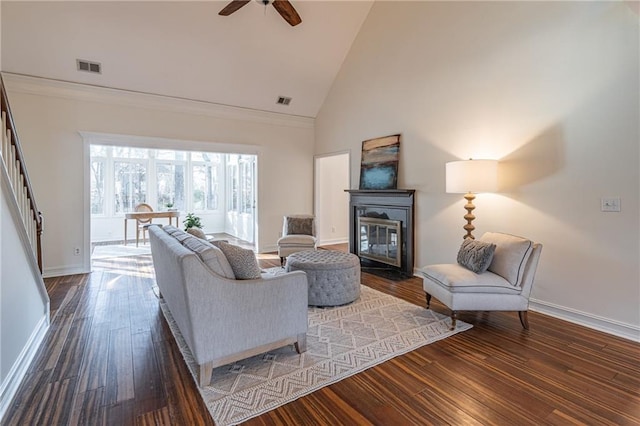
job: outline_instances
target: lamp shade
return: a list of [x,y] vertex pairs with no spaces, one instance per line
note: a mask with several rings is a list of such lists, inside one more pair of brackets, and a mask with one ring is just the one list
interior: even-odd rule
[[497,172],[498,160],[464,160],[446,163],[446,193],[462,193],[497,192]]

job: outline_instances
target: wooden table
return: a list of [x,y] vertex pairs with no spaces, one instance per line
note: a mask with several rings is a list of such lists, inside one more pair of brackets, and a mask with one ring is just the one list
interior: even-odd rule
[[127,243],[127,220],[134,220],[141,220],[161,218],[169,218],[169,225],[173,224],[171,219],[176,218],[176,227],[179,222],[179,211],[159,211],[157,212],[130,212],[125,214],[124,221],[124,245],[128,244]]

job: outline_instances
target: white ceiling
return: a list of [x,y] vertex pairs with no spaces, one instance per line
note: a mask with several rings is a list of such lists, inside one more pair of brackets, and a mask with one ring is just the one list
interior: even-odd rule
[[[315,117],[324,100],[339,69],[372,5],[373,0],[345,1],[325,1],[291,0],[304,22],[294,28],[288,25],[271,5],[266,7],[253,1],[226,18],[216,14],[229,2],[225,1],[61,2],[1,2],[2,34],[2,71],[128,90],[172,96],[260,110],[310,117]],[[101,62],[102,74],[98,75],[77,71],[76,59]],[[289,106],[276,105],[277,96],[287,96],[293,99]]]

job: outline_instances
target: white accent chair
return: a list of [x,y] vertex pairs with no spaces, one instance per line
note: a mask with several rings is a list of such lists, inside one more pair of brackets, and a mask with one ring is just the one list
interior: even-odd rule
[[280,257],[281,265],[284,265],[284,261],[287,256],[296,252],[308,250],[315,250],[317,245],[315,219],[313,215],[298,214],[294,215],[284,215],[282,237],[277,241],[278,249],[278,256]]
[[528,316],[529,299],[543,244],[536,243],[524,238],[506,234],[488,232],[481,237],[480,241],[496,244],[496,248],[490,264],[485,272],[478,274],[459,264],[439,264],[426,266],[420,269],[423,280],[423,287],[426,293],[427,310],[430,308],[431,297],[434,296],[451,310],[451,331],[455,328],[458,311],[517,311],[523,328],[529,329]]

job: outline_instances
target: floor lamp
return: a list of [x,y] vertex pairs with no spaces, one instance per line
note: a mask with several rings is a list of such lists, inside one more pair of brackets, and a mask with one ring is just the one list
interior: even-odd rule
[[473,201],[475,197],[474,193],[485,192],[497,192],[497,168],[498,162],[495,160],[471,160],[467,160],[450,162],[446,163],[446,193],[465,193],[464,198],[468,201],[464,208],[468,211],[463,217],[468,223],[463,227],[467,232],[463,239],[469,238],[474,239],[472,232],[475,228],[471,223],[475,218],[472,212],[475,208]]

